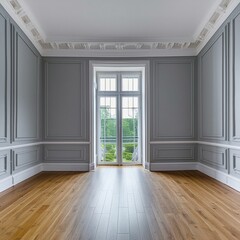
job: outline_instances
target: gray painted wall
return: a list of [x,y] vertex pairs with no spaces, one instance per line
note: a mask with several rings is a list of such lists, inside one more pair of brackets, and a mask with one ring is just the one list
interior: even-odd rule
[[235,177],[239,177],[239,150],[235,150],[233,146],[240,146],[240,72],[239,68],[240,62],[240,4],[211,39],[198,56],[198,99],[199,121],[199,140],[207,142],[221,143],[225,146],[232,145],[228,147],[222,147],[199,145],[199,161],[204,164],[218,170],[222,171]]
[[194,58],[176,58],[174,59],[156,59],[151,62],[153,70],[151,80],[151,93],[150,107],[151,116],[150,114],[151,128],[151,141],[172,140],[192,140],[195,138],[194,127],[194,64]]
[[13,102],[13,131],[12,140],[13,142],[32,141],[39,141],[40,124],[39,126],[40,112],[40,82],[39,78],[40,62],[40,57],[37,51],[32,47],[21,33],[19,33],[19,30],[12,26],[12,39],[14,39],[14,45],[13,49],[15,50],[14,55],[15,56],[14,61],[12,65],[13,83],[13,96],[12,94]]
[[0,5],[0,148],[5,147],[0,150],[0,179],[2,179],[41,163],[42,159],[42,147],[38,146],[18,148],[14,148],[20,144],[33,143],[41,141],[41,96],[42,95],[40,74],[41,68],[41,56],[29,40],[22,31],[9,16],[4,9]]
[[68,140],[75,141],[89,141],[89,131],[90,127],[89,122],[89,88],[87,74],[88,69],[87,68],[86,61],[82,60],[60,59],[46,59],[44,65],[45,87],[44,91],[45,95],[45,127],[44,136],[46,140],[59,140],[64,141]]
[[43,160],[44,162],[53,163],[89,163],[89,145],[87,144],[73,144],[75,145],[69,144],[68,145],[62,144],[59,145],[53,144],[49,145],[45,145],[44,148],[44,156]]
[[3,150],[5,151],[0,151],[0,180],[5,178],[9,176],[10,176],[11,172],[10,159],[10,150]]
[[230,67],[230,71],[232,71],[232,82],[230,82],[231,88],[231,100],[232,98],[231,107],[231,128],[230,137],[231,141],[238,142],[240,142],[240,110],[239,106],[240,102],[240,67],[239,69],[240,63],[240,14],[240,10],[238,11],[237,11],[232,21],[232,64],[233,62],[231,69]]
[[197,159],[197,144],[151,144],[150,154],[152,164],[153,163],[174,163],[191,162],[195,162]]
[[5,13],[0,13],[0,114],[0,145],[2,145],[5,143],[9,142],[9,131],[8,127],[9,115],[8,117],[9,101],[8,94],[7,94],[9,91],[8,87],[7,62],[8,44],[7,43],[8,39],[7,28],[7,18]]

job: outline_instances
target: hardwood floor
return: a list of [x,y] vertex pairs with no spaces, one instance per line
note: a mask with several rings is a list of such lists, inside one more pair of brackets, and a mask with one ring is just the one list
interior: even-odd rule
[[36,239],[47,240],[54,239],[58,240],[65,239],[73,240],[77,239],[86,240],[94,239],[99,240],[140,240],[183,239],[216,240],[223,239],[227,240],[240,239],[240,193],[196,171],[158,173],[145,171],[140,167],[99,167],[96,172],[82,173],[43,173],[31,179],[0,195],[0,240],[7,240],[24,239],[29,240]]

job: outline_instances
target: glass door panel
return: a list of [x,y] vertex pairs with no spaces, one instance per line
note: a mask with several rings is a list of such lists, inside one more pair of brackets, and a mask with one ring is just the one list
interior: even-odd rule
[[121,118],[122,126],[122,162],[125,163],[135,163],[139,161],[139,133],[140,135],[139,126],[139,99],[137,96],[131,97],[133,96],[129,96],[125,97],[122,97],[122,115],[121,113],[122,120]]
[[97,113],[97,146],[98,164],[116,164],[120,165],[125,164],[137,164],[141,163],[141,111],[141,78],[138,72],[97,72],[97,85],[96,89],[97,101],[96,105]]
[[99,131],[100,140],[98,150],[98,154],[100,162],[98,163],[117,163],[117,109],[117,104],[116,97],[108,97],[102,96],[104,97],[99,97],[99,109],[100,113],[99,126],[100,126]]

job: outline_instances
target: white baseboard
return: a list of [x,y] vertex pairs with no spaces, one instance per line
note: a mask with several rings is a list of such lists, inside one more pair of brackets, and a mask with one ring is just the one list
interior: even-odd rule
[[43,167],[42,164],[39,164],[30,168],[20,172],[12,175],[13,183],[13,185],[15,185],[35,175],[43,171]]
[[89,171],[95,171],[96,167],[96,163],[90,163],[89,166]]
[[146,170],[150,170],[150,163],[148,162],[143,163],[145,164],[145,168]]
[[9,176],[1,180],[0,181],[0,192],[1,192],[13,186],[13,180],[12,176]]
[[89,171],[89,164],[87,163],[43,163],[43,171]]
[[197,168],[197,162],[186,162],[182,163],[150,163],[150,171],[175,171],[192,170],[196,170]]
[[239,179],[228,174],[212,168],[201,163],[198,163],[197,166],[197,170],[219,181],[225,184],[238,191],[240,191],[240,179]]

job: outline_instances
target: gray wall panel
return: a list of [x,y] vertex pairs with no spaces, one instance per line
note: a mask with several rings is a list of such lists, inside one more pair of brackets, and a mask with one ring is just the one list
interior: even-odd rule
[[157,60],[152,62],[153,66],[153,76],[151,80],[151,120],[151,140],[153,141],[179,139],[179,140],[194,139],[194,58],[188,59],[180,58],[173,60]]
[[89,145],[77,145],[79,144],[71,145],[63,145],[65,144],[58,145],[52,144],[50,145],[45,145],[44,148],[44,162],[50,162],[54,163],[57,162],[62,163],[60,162],[71,163],[88,163],[89,161]]
[[232,136],[231,136],[233,141],[240,141],[240,90],[240,41],[240,14],[234,19],[233,24],[233,74],[233,91],[232,95],[233,101],[233,105],[232,107],[233,113],[232,120],[233,118],[232,127],[233,125],[232,132]]
[[161,162],[169,163],[170,162],[191,162],[196,161],[196,145],[194,144],[162,144],[160,145],[156,144],[152,144],[151,146],[150,153],[151,161],[152,163]]
[[89,141],[89,130],[88,119],[89,114],[88,97],[89,97],[88,80],[86,76],[86,67],[84,61],[73,62],[69,60],[65,62],[54,61],[45,63],[45,139],[68,140],[74,140]]
[[8,150],[3,150],[5,151],[0,151],[0,179],[2,179],[9,176],[11,172],[10,161],[10,151]]
[[15,74],[14,89],[14,141],[20,141],[39,140],[39,109],[40,105],[39,100],[39,58],[37,54],[31,49],[22,37],[17,31],[15,36],[16,42],[15,41],[16,50]]
[[228,148],[217,147],[213,146],[199,145],[199,161],[202,163],[219,170],[226,172],[228,171],[227,149]]
[[199,91],[200,99],[199,105],[200,111],[200,139],[222,140],[226,140],[225,126],[226,122],[226,112],[225,110],[226,106],[225,99],[226,101],[225,80],[225,55],[224,53],[225,49],[224,45],[225,43],[224,38],[225,36],[224,31],[217,39],[200,57],[200,77],[199,81],[200,85]]
[[41,163],[42,158],[41,151],[41,146],[30,146],[32,147],[27,147],[15,149],[11,152],[13,152],[12,157],[14,158],[12,159],[13,165],[13,173],[15,173],[26,169],[30,167],[38,164]]
[[0,144],[2,143],[6,143],[7,141],[7,112],[8,108],[7,103],[7,90],[8,92],[7,85],[7,22],[3,15],[2,16],[0,12]]
[[240,178],[240,150],[236,150],[230,149],[230,155],[229,153],[230,157],[229,161],[230,163],[230,175],[234,176],[235,177]]

